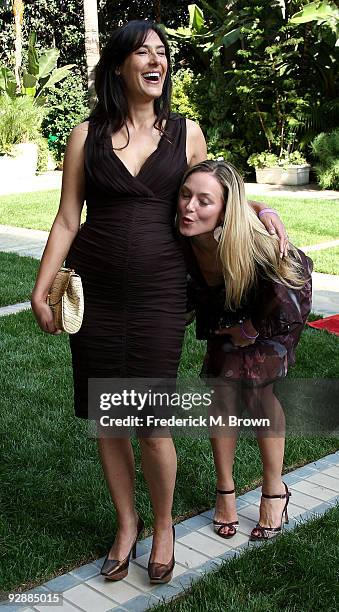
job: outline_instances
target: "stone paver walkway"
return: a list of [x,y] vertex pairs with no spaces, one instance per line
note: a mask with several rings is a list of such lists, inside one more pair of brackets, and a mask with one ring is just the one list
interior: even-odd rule
[[[151,585],[148,580],[147,565],[151,547],[151,536],[138,543],[136,561],[131,561],[128,576],[123,580],[115,583],[107,581],[99,574],[104,558],[74,569],[67,573],[26,592],[31,595],[60,593],[63,597],[63,606],[53,606],[33,605],[29,607],[18,607],[11,605],[0,606],[1,612],[30,612],[34,611],[69,612],[83,611],[88,612],[142,612],[163,601],[168,601],[181,594],[204,574],[213,571],[224,561],[239,555],[249,547],[259,543],[250,543],[248,539],[250,532],[258,518],[261,489],[257,488],[242,495],[237,500],[240,526],[237,535],[229,540],[224,540],[214,533],[212,523],[213,509],[176,524],[175,565],[174,577],[168,585]],[[339,451],[291,472],[283,477],[292,494],[289,506],[290,523],[284,527],[289,530],[308,519],[322,514],[339,503]]]

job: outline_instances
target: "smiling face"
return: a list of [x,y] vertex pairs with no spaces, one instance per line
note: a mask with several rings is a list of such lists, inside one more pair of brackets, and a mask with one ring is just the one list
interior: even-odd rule
[[129,97],[147,100],[158,98],[161,96],[164,83],[168,67],[165,47],[157,33],[153,30],[149,30],[143,45],[129,55],[118,69],[124,82]]
[[201,172],[197,171],[188,176],[179,193],[178,206],[178,212],[179,230],[182,235],[189,237],[211,232],[223,221],[225,207],[223,189],[213,174],[206,172]]

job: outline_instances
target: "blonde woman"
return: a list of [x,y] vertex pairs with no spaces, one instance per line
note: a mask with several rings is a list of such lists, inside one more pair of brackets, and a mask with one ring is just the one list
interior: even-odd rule
[[[211,160],[202,162],[189,169],[184,175],[179,194],[178,211],[178,225],[180,233],[188,239],[183,241],[189,272],[189,295],[196,311],[197,339],[209,339],[203,367],[203,375],[216,380],[213,413],[239,417],[240,401],[251,415],[269,417],[270,428],[257,428],[257,437],[263,465],[263,481],[259,521],[250,536],[251,541],[272,538],[281,532],[283,517],[288,521],[287,508],[290,492],[281,478],[284,452],[285,430],[284,414],[273,388],[274,381],[286,376],[288,365],[295,363],[294,351],[311,307],[311,260],[291,244],[286,258],[280,258],[278,240],[267,232],[246,201],[243,181],[237,170],[228,162]],[[236,533],[238,524],[233,476],[233,466],[238,428],[230,427],[225,433],[213,430],[211,440],[217,475],[217,496],[214,520],[215,531],[223,538],[232,538]]]

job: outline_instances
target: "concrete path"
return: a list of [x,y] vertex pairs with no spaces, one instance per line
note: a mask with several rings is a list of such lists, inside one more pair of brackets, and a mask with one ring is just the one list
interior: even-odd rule
[[33,177],[23,178],[14,185],[12,177],[8,182],[5,177],[1,177],[0,191],[0,195],[7,195],[17,193],[26,193],[35,191],[56,190],[60,190],[62,181],[62,171],[51,171]]
[[[14,252],[20,255],[31,256],[40,259],[48,237],[48,232],[37,230],[0,225],[0,251],[9,252]],[[339,276],[317,273],[313,273],[313,312],[326,316],[339,313]],[[4,307],[0,309],[0,315],[9,314],[23,310],[23,305],[20,304],[9,307]],[[328,248],[329,242],[317,245],[313,245],[312,250],[323,248]],[[28,309],[30,306],[29,302],[26,302]],[[15,306],[19,307],[15,311]],[[307,250],[311,247],[306,247]]]
[[322,190],[318,185],[314,184],[295,186],[279,185],[275,185],[252,183],[245,183],[246,194],[256,198],[262,195],[273,197],[290,197],[308,199],[334,200],[339,199],[339,192],[332,190]]
[[333,241],[332,241],[320,243],[313,245],[309,245],[300,247],[304,252],[309,253],[309,252],[323,250],[329,248],[334,248],[338,246],[339,246],[339,240],[335,240]]
[[339,275],[332,275],[313,272],[312,276],[313,284],[313,296],[312,311],[315,313],[321,314],[325,316],[331,316],[329,315],[339,314]]
[[0,251],[5,252],[12,252],[20,255],[33,257],[40,260],[50,232],[3,225],[0,225]]
[[[143,612],[162,602],[168,601],[184,593],[191,585],[205,574],[215,570],[220,564],[237,556],[249,548],[259,544],[249,542],[249,534],[258,519],[261,489],[257,488],[242,495],[237,500],[239,519],[239,529],[236,536],[228,540],[223,539],[213,532],[212,520],[215,508],[183,521],[175,526],[176,532],[175,554],[176,562],[173,580],[167,585],[151,585],[148,580],[147,567],[152,541],[151,536],[138,543],[136,560],[130,562],[128,575],[124,580],[114,583],[106,580],[99,574],[104,558],[76,568],[24,593],[34,598],[57,595],[62,605],[48,606],[49,612],[109,612]],[[288,509],[290,520],[285,529],[292,530],[305,520],[320,516],[339,502],[339,451],[291,472],[283,477],[292,494]],[[35,603],[26,607],[11,605],[0,606],[1,612],[44,612],[46,606]]]
[[[339,192],[330,190],[321,190],[319,186],[314,184],[299,186],[289,186],[273,185],[253,183],[245,183],[246,193],[254,197],[262,195],[282,197],[287,197],[291,196],[309,199],[315,198],[333,200],[339,198]],[[53,190],[57,190],[61,189],[62,177],[62,171],[51,171],[29,178],[23,179],[14,186],[12,179],[8,184],[4,178],[0,185],[0,196],[16,193],[26,193],[34,191]]]

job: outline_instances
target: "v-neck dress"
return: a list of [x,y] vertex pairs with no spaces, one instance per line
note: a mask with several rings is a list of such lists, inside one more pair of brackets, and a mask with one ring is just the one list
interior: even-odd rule
[[183,174],[187,167],[186,150],[186,120],[172,113],[166,124],[166,134],[161,137],[157,149],[146,159],[137,176],[133,176],[112,148],[111,138],[98,142],[90,120],[85,147],[85,196],[87,207],[87,216],[70,248],[65,264],[75,269],[82,279],[85,305],[83,323],[79,332],[69,337],[72,356],[74,387],[74,407],[76,416],[88,419],[88,378],[103,377],[176,378],[185,326],[186,292],[186,269],[181,246],[176,235],[174,223],[178,191]]

